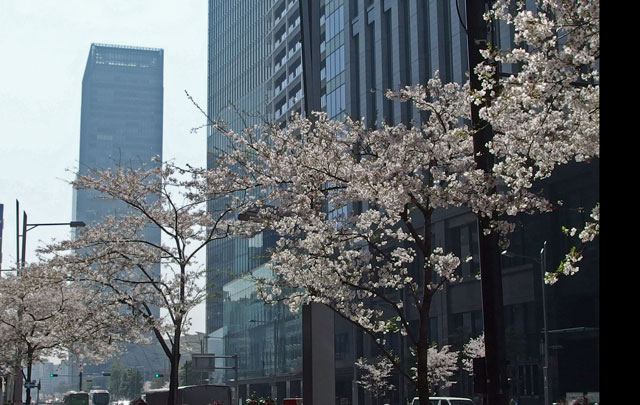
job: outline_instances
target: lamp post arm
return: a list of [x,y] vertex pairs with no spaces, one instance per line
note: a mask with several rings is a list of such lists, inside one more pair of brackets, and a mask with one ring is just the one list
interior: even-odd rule
[[31,230],[36,227],[41,226],[63,226],[78,227],[85,226],[84,222],[80,221],[71,221],[73,222],[55,223],[43,223],[31,224],[27,224],[25,225],[29,228],[25,229],[28,231]]

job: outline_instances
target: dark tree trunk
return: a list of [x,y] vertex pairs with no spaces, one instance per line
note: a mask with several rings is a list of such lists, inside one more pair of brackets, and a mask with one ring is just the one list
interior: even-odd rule
[[168,400],[167,405],[173,405],[178,404],[179,371],[180,351],[180,336],[181,332],[179,327],[175,332],[174,337],[174,341],[172,347],[170,362],[170,374],[169,387]]

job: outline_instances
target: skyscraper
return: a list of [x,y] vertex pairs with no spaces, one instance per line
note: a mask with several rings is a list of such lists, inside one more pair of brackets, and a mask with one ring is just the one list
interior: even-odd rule
[[[91,45],[82,84],[80,143],[78,166],[78,175],[86,174],[92,169],[108,170],[116,166],[134,168],[152,164],[152,158],[162,159],[163,118],[163,50],[159,49],[95,43]],[[74,190],[73,203],[73,218],[87,223],[100,222],[105,215],[117,215],[124,212],[125,205],[117,201],[97,199],[95,192],[84,190]],[[128,353],[121,360],[124,366],[143,366],[150,373],[157,369],[158,352],[150,347],[130,347]],[[145,238],[154,243],[160,243],[160,229],[149,227],[145,232]],[[160,276],[159,264],[155,269],[155,273]],[[156,307],[156,317],[160,313]]]
[[[162,157],[163,89],[163,50],[127,46],[92,44],[90,50],[83,79],[82,90],[80,145],[78,168],[78,174],[86,174],[89,169],[105,169],[112,168],[116,165],[135,168],[145,164],[151,164],[152,157]],[[94,221],[100,221],[104,215],[116,213],[118,204],[113,202],[95,199],[91,193],[81,191],[74,194],[73,218],[80,218],[88,224]]]

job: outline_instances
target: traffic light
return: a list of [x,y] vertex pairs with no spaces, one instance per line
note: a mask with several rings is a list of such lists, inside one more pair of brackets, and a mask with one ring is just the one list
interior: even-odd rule
[[163,374],[157,373],[154,374],[155,378],[158,378],[163,377]]
[[57,377],[58,375],[59,374],[51,373],[48,375],[51,377]]

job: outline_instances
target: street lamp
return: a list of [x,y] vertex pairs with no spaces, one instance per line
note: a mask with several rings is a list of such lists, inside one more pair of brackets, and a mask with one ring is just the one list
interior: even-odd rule
[[16,240],[17,248],[18,253],[19,237],[22,237],[22,250],[21,255],[20,266],[18,267],[25,267],[26,245],[26,240],[27,232],[39,226],[68,226],[73,228],[84,227],[87,225],[82,221],[61,222],[51,223],[34,223],[30,224],[27,220],[27,214],[24,210],[23,212],[22,235],[18,234],[19,225],[19,204],[16,199],[16,214],[17,236]]
[[[22,233],[20,236],[19,201],[16,199],[16,259],[17,263],[16,270],[16,274],[20,274],[19,269],[24,268],[25,266],[26,248],[26,240],[27,232],[38,226],[57,226],[84,227],[85,223],[81,221],[75,221],[63,223],[37,223],[29,224],[27,220],[27,213],[23,211]],[[21,402],[22,398],[22,371],[17,367],[14,372],[13,401]],[[31,390],[30,385],[25,387],[27,392],[26,397],[27,403],[31,403]],[[31,378],[31,364],[28,364],[28,377]],[[20,254],[20,237],[22,237],[22,245],[21,256]],[[18,316],[21,317],[22,315],[19,310]]]
[[542,307],[543,329],[543,352],[544,357],[543,374],[544,404],[546,405],[550,405],[549,385],[548,372],[549,362],[548,339],[548,333],[546,307],[545,282],[546,262],[546,249],[547,241],[544,241],[542,249],[540,251],[540,259],[517,254],[507,251],[503,251],[502,254],[507,257],[520,257],[528,259],[539,264],[541,273],[541,295]]

